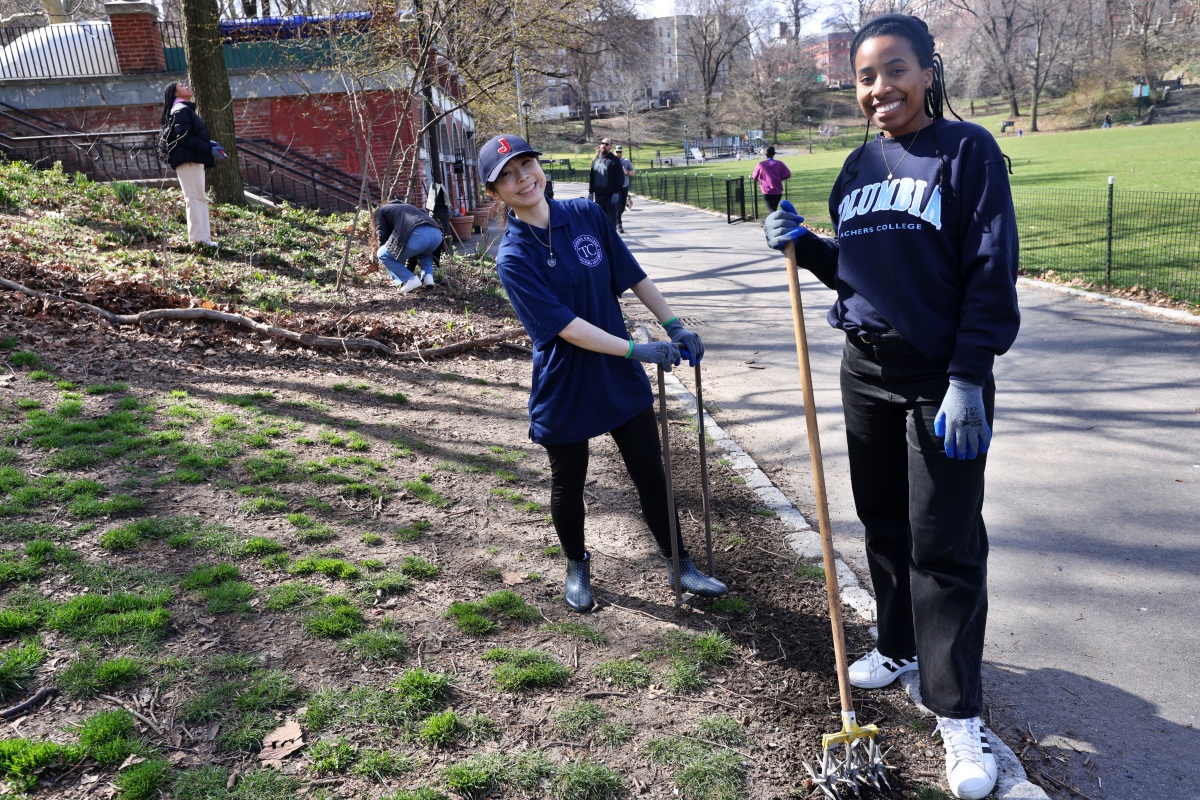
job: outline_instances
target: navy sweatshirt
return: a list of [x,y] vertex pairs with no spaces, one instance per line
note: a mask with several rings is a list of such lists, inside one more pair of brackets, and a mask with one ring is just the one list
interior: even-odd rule
[[797,261],[838,293],[838,299],[828,314],[830,324],[852,335],[896,329],[910,345],[927,358],[947,362],[947,375],[982,385],[991,371],[995,357],[1006,352],[1016,338],[1020,322],[1016,293],[1018,238],[1006,163],[993,137],[983,127],[967,122],[939,120],[919,132],[889,140],[881,134],[849,155],[831,193],[829,204],[837,239],[806,235],[797,242]]

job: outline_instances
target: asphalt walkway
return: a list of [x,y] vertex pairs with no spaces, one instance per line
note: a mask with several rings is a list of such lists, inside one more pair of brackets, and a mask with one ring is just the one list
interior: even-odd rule
[[[1013,352],[997,360],[998,404],[985,512],[992,549],[989,574],[991,608],[985,658],[991,724],[1018,753],[1035,741],[1049,773],[1090,798],[1200,798],[1200,773],[1192,761],[1200,750],[1200,691],[1195,687],[1200,544],[1200,327],[1164,320],[1131,308],[1097,303],[1025,282],[1019,289],[1024,323]],[[706,340],[703,396],[710,414],[808,518],[816,523],[783,257],[768,249],[757,223],[726,224],[722,216],[639,198],[625,218],[626,242],[674,307]],[[850,496],[837,374],[843,338],[824,321],[834,294],[806,274],[801,274],[835,547],[863,575],[862,534]],[[556,184],[559,199],[583,195],[582,185]],[[678,374],[690,386],[690,369]]]

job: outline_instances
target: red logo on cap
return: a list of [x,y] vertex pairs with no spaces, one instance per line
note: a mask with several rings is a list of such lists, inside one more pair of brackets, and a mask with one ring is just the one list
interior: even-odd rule
[[511,148],[505,137],[504,139],[502,136],[499,140],[500,145],[497,150],[498,154],[506,154],[510,152]]

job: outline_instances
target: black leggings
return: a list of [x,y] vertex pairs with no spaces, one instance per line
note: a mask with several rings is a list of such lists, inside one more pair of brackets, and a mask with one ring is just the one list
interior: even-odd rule
[[[630,420],[609,432],[617,445],[638,494],[644,517],[658,545],[660,555],[671,555],[670,524],[667,508],[666,481],[656,420],[652,406]],[[551,514],[553,523],[566,557],[573,560],[582,559],[585,553],[584,534],[585,509],[583,496],[589,457],[589,440],[579,442],[545,446],[551,466]],[[687,555],[680,537],[679,550],[681,556]],[[680,530],[676,508],[676,531]]]

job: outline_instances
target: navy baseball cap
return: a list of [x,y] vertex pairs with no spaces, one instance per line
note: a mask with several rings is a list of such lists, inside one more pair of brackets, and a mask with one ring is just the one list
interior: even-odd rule
[[518,155],[531,154],[535,156],[540,156],[541,152],[534,149],[523,139],[515,135],[501,134],[487,141],[480,149],[478,161],[479,174],[485,184],[493,182],[497,179],[504,165],[510,160]]

